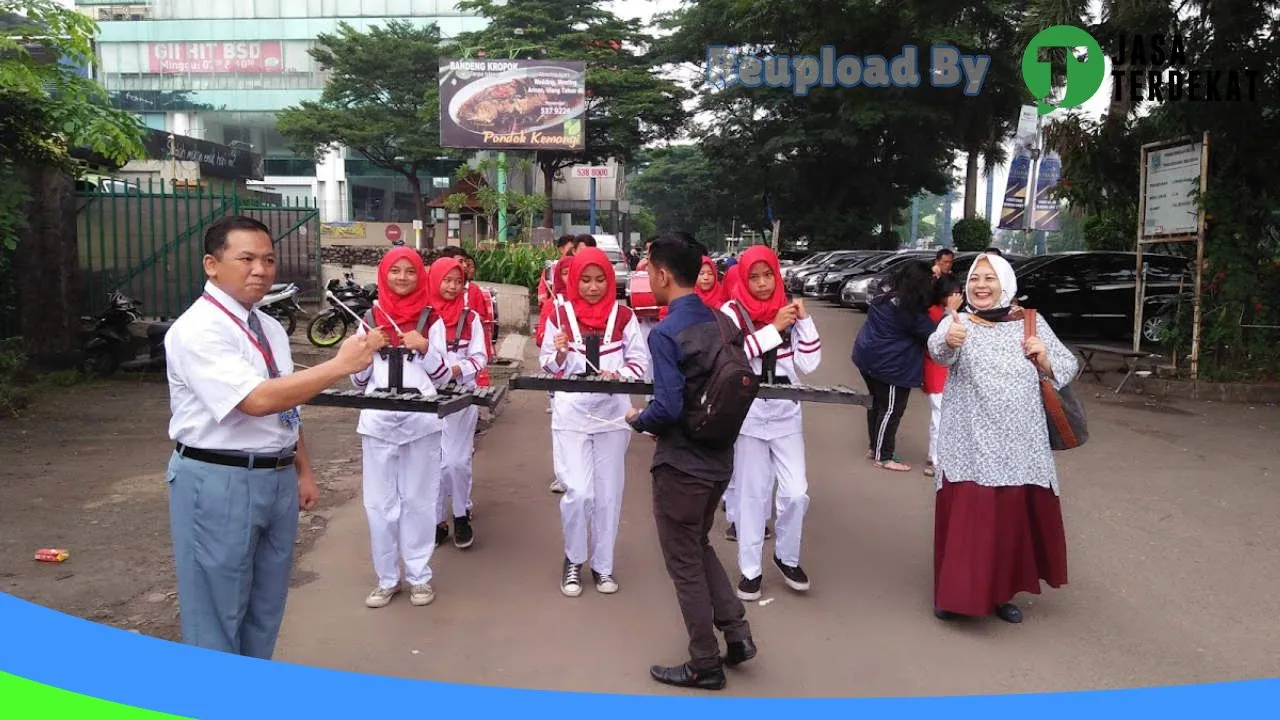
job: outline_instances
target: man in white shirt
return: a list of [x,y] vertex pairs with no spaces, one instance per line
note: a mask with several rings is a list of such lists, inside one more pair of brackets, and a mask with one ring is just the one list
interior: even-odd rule
[[289,587],[299,508],[313,508],[319,493],[301,432],[298,406],[350,374],[365,370],[386,340],[380,332],[347,338],[333,359],[294,374],[287,333],[276,320],[252,308],[270,289],[276,275],[275,252],[269,228],[253,218],[238,216],[220,219],[205,232],[203,265],[208,278],[203,295],[176,320],[164,338],[172,417],[168,434],[178,444],[169,462],[167,478],[183,643],[267,660],[272,657]]

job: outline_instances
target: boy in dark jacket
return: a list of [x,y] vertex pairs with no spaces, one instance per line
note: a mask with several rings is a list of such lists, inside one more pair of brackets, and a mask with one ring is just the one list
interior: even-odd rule
[[[736,665],[751,659],[756,653],[744,607],[708,538],[717,508],[733,472],[733,447],[712,449],[689,437],[680,421],[686,409],[699,396],[711,372],[715,353],[725,342],[713,313],[693,291],[702,263],[702,249],[686,233],[674,232],[662,235],[650,245],[648,270],[655,299],[670,308],[668,316],[654,327],[648,338],[654,378],[654,397],[646,410],[630,410],[626,419],[636,431],[656,435],[656,447],[652,463],[654,516],[666,566],[672,579],[690,639],[690,661],[673,667],[651,666],[651,675],[658,683],[718,691],[727,685],[723,665]],[[722,659],[715,629],[723,631],[728,651]]]
[[869,458],[874,460],[877,468],[908,473],[912,468],[895,455],[896,433],[905,410],[910,389],[923,385],[925,343],[936,327],[927,311],[932,303],[933,275],[929,265],[915,261],[906,263],[894,275],[891,292],[872,301],[864,324],[855,341],[851,359],[859,369],[873,399],[872,405],[868,410]]

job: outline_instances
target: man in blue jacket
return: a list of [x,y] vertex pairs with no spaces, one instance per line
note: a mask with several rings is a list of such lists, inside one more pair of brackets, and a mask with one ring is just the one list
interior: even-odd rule
[[[724,665],[734,666],[751,659],[756,653],[744,606],[708,538],[717,508],[732,476],[734,448],[710,448],[687,435],[681,422],[687,404],[700,395],[714,367],[712,362],[725,342],[713,313],[694,292],[703,251],[687,233],[672,232],[655,239],[649,253],[651,286],[658,304],[669,306],[669,314],[651,332],[648,338],[654,377],[654,397],[644,411],[631,410],[626,418],[635,430],[658,437],[651,468],[653,479],[653,510],[666,567],[673,582],[689,636],[690,660],[678,666],[651,666],[651,676],[661,684],[718,691],[726,686]],[[728,650],[722,659],[716,629],[723,632]]]

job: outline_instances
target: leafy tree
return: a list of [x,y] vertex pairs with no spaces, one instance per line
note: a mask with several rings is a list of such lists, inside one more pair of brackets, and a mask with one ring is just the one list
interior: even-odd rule
[[467,57],[534,58],[586,61],[586,147],[584,152],[538,151],[535,159],[543,175],[546,203],[542,225],[552,227],[553,210],[551,200],[557,174],[572,164],[601,162],[610,158],[629,163],[641,148],[652,141],[672,137],[682,128],[686,115],[681,104],[689,94],[676,83],[658,77],[653,70],[654,63],[646,51],[651,38],[640,30],[639,21],[619,19],[601,0],[524,0],[515,3],[496,0],[461,0],[459,10],[477,12],[489,20],[485,29],[457,36],[457,51]]
[[0,311],[16,306],[16,298],[22,297],[21,332],[27,356],[35,367],[55,367],[73,363],[78,353],[76,332],[82,304],[72,180],[85,166],[76,158],[92,155],[120,165],[143,154],[141,125],[132,114],[109,107],[105,90],[80,69],[91,67],[96,24],[85,16],[52,0],[0,0],[0,188],[0,288]]
[[[421,173],[440,170],[445,153],[439,146],[439,110],[437,77],[442,43],[437,25],[422,27],[395,20],[363,32],[341,22],[337,34],[320,34],[310,54],[331,75],[318,102],[306,101],[279,114],[276,128],[296,152],[319,157],[336,145],[342,145],[366,158],[371,164],[404,176],[412,192],[416,218],[427,221]],[[428,236],[428,247],[433,248],[434,239]]]
[[[1165,31],[1183,36],[1188,68],[1238,69],[1255,72],[1256,97],[1237,102],[1177,102],[1149,104],[1149,111],[1141,115],[1133,102],[1113,103],[1102,122],[1089,121],[1074,114],[1048,124],[1045,141],[1063,156],[1064,197],[1087,213],[1086,241],[1091,247],[1104,243],[1132,250],[1137,231],[1141,144],[1210,133],[1208,191],[1198,200],[1208,214],[1201,368],[1203,377],[1229,379],[1280,373],[1280,356],[1274,350],[1274,337],[1248,326],[1276,324],[1280,311],[1273,289],[1280,285],[1280,268],[1275,263],[1280,183],[1272,169],[1276,138],[1280,133],[1280,98],[1266,90],[1280,83],[1280,24],[1273,1],[1251,0],[1236,2],[1106,2],[1101,20],[1088,28],[1108,48],[1108,40],[1126,34]],[[1189,254],[1190,244],[1159,249]]]
[[973,218],[964,218],[956,222],[952,228],[952,237],[955,249],[964,252],[979,252],[990,246],[992,237],[990,223],[984,218],[977,217]]

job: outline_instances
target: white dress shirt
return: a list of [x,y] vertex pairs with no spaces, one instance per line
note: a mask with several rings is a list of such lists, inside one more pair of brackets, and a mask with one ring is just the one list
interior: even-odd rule
[[[285,426],[277,412],[259,418],[235,409],[258,385],[270,377],[265,359],[252,340],[248,322],[250,311],[210,281],[204,289],[234,316],[235,320],[202,296],[178,318],[167,332],[164,340],[172,417],[168,431],[172,440],[196,449],[256,453],[279,453],[296,446],[299,430]],[[264,313],[254,311],[258,316],[280,375],[292,374],[293,366],[288,337],[280,323]]]

